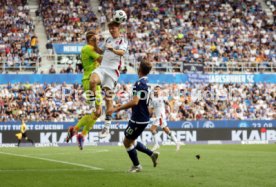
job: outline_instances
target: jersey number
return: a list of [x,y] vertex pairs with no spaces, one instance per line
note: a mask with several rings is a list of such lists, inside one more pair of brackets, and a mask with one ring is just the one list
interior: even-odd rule
[[126,129],[126,133],[130,135],[132,135],[134,130],[129,127]]

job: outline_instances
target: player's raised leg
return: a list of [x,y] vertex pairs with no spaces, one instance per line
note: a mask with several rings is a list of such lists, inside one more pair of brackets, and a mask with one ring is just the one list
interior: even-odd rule
[[108,88],[105,88],[105,91],[106,95],[105,93],[106,110],[105,125],[99,136],[101,137],[99,138],[103,138],[108,136],[109,135],[109,131],[112,120],[113,104],[113,96],[114,94],[112,90]]
[[90,77],[90,90],[92,91],[90,97],[89,96],[90,105],[93,107],[95,107],[96,97],[99,97],[99,94],[102,94],[97,91],[97,85],[98,87],[100,83],[101,85],[101,80],[100,75],[99,75],[96,73],[92,73]]

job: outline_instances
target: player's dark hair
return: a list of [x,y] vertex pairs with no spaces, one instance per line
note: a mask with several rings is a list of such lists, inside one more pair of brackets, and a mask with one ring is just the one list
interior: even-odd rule
[[140,68],[139,68],[141,73],[145,76],[148,75],[152,68],[152,64],[150,62],[146,61],[142,61],[140,64]]
[[90,38],[96,35],[96,32],[94,31],[88,31],[86,34],[86,40],[87,42],[91,39]]
[[120,27],[120,23],[118,23],[114,21],[113,21],[109,23],[108,22],[108,27]]
[[161,86],[158,85],[153,88],[155,89],[160,88],[161,90]]

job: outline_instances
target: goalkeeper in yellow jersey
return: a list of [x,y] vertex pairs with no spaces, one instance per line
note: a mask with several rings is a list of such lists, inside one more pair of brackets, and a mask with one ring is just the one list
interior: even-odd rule
[[17,133],[16,136],[18,140],[18,147],[19,147],[22,140],[23,137],[25,140],[31,142],[34,146],[34,143],[32,139],[28,138],[27,134],[26,130],[27,132],[27,127],[24,120],[22,118],[22,123],[20,129],[20,133]]
[[[81,57],[82,65],[84,70],[84,74],[82,80],[82,84],[86,95],[86,99],[88,104],[91,104],[91,99],[94,93],[94,92],[91,91],[90,86],[90,76],[93,71],[98,67],[102,59],[102,56],[98,53],[96,52],[98,48],[97,44],[98,42],[98,38],[97,33],[93,31],[89,31],[86,35],[87,45],[84,46],[81,51]],[[66,140],[67,144],[71,138],[75,135],[77,135],[77,139],[79,147],[82,151],[83,147],[84,137],[88,134],[89,130],[91,130],[97,119],[101,115],[102,111],[102,100],[101,89],[100,85],[98,85],[96,91],[97,91],[95,103],[96,103],[96,108],[94,112],[91,113],[93,114],[88,114],[84,115],[74,127],[69,127],[67,136]],[[82,132],[78,134],[78,132],[82,127]],[[94,96],[93,99],[95,99]]]

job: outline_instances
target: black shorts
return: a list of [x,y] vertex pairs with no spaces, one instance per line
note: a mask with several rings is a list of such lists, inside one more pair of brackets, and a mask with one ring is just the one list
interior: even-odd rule
[[22,133],[22,138],[26,138],[27,137],[27,133],[25,132],[26,133]]
[[137,139],[142,133],[147,126],[149,124],[140,124],[134,123],[130,121],[129,120],[128,125],[124,132],[126,138],[133,140]]

